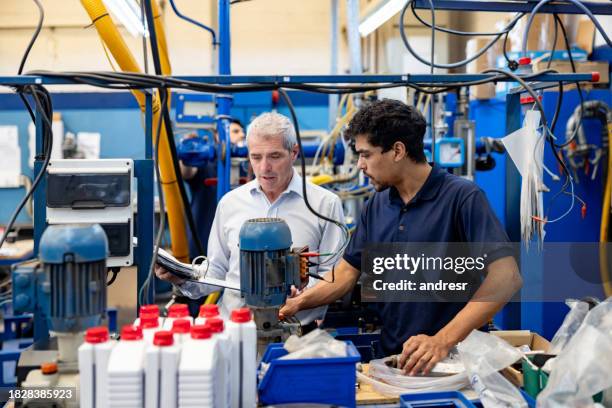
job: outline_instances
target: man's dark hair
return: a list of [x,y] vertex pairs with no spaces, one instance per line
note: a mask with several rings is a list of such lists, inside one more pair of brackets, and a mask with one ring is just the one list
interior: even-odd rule
[[235,118],[231,118],[229,119],[230,123],[233,123],[238,125],[242,128],[244,129],[244,127],[240,120]]
[[395,142],[402,142],[405,146],[408,157],[418,163],[426,162],[423,140],[426,128],[426,123],[424,117],[415,107],[407,105],[399,101],[390,99],[384,99],[370,103],[358,111],[349,123],[346,133],[353,141],[358,135],[366,136],[369,144],[382,148],[383,153],[392,149]]

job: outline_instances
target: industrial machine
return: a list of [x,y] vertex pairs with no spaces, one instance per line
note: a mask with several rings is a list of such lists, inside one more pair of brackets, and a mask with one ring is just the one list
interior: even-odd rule
[[303,250],[291,250],[291,233],[287,224],[280,218],[259,218],[249,220],[241,227],[239,240],[240,250],[240,264],[241,290],[247,304],[253,312],[258,331],[258,349],[265,348],[269,343],[282,341],[291,333],[296,331],[298,325],[279,321],[278,313],[292,287],[300,288],[301,282],[307,282],[307,259],[299,255]]
[[[13,301],[15,313],[34,313],[36,320],[45,322],[53,336],[48,342],[36,343],[30,348],[22,352],[17,368],[18,382],[23,388],[50,387],[75,387],[78,382],[78,371],[77,350],[82,341],[83,333],[87,328],[99,325],[106,310],[107,301],[106,286],[106,263],[108,255],[108,242],[104,230],[97,224],[73,224],[69,225],[51,225],[44,231],[40,245],[40,260],[16,265],[13,270]],[[60,402],[66,406],[76,405],[76,396],[72,399],[64,399]]]
[[51,161],[47,169],[46,214],[47,224],[96,223],[100,225],[107,236],[109,251],[109,256],[106,262],[107,267],[121,267],[133,265],[134,212],[133,208],[134,164],[132,159],[110,159],[80,160],[68,159]]

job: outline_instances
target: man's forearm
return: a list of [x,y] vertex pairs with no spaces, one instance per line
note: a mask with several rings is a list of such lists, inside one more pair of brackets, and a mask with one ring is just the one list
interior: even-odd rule
[[[342,260],[337,266],[334,272],[330,271],[325,274],[326,281],[321,281],[312,287],[305,290],[304,293],[297,297],[299,300],[299,306],[300,310],[309,309],[320,306],[329,304],[341,298],[352,289],[359,276],[359,271],[350,266],[346,261]],[[329,282],[332,278],[332,273],[334,273],[334,282]]]
[[472,330],[480,328],[493,318],[496,313],[503,307],[522,286],[522,281],[516,263],[512,257],[506,257],[493,262],[489,267],[489,271],[486,278],[474,296],[458,314],[443,328],[437,334],[446,342],[453,345],[463,340]]

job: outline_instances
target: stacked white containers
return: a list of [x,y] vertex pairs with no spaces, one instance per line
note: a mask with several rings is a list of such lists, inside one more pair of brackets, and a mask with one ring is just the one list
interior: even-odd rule
[[172,329],[171,330],[174,336],[175,343],[180,346],[187,342],[190,338],[190,334],[191,324],[190,320],[186,319],[178,319],[173,321]]
[[145,408],[175,408],[177,405],[177,380],[180,351],[180,347],[174,344],[173,334],[168,331],[157,331],[154,336],[153,345],[149,345],[146,350],[145,365]]
[[219,315],[219,308],[217,304],[205,304],[201,305],[198,316],[195,320],[195,325],[201,325],[206,323],[206,319],[220,316]]
[[220,393],[219,407],[227,408],[231,407],[231,396],[232,382],[230,381],[231,377],[231,367],[230,363],[232,356],[232,342],[228,333],[224,331],[224,321],[218,317],[207,318],[206,325],[210,329],[213,334],[213,337],[219,342],[219,349],[221,353],[221,357],[219,361],[219,380],[218,389]]
[[231,381],[232,386],[231,395],[231,407],[250,408],[255,407],[257,398],[256,377],[256,370],[257,366],[256,362],[257,336],[256,325],[251,316],[249,308],[240,308],[232,311],[230,320],[226,323],[226,330],[232,342],[231,367]]
[[106,408],[108,400],[107,397],[108,393],[107,372],[110,355],[115,342],[109,340],[109,332],[107,327],[100,326],[88,329],[85,334],[84,343],[79,347],[78,354],[78,359],[80,379],[80,406],[86,408],[91,407],[102,408]]
[[144,400],[143,364],[145,351],[145,343],[142,336],[142,331],[138,328],[132,325],[128,325],[123,327],[120,340],[113,349],[108,364],[108,395],[106,396],[109,408],[119,407],[124,408],[142,408]]
[[221,396],[219,389],[220,352],[218,342],[211,335],[210,327],[203,325],[196,325],[191,327],[191,339],[183,345],[179,367],[178,394],[178,408],[220,408]]
[[192,323],[192,319],[189,313],[188,306],[185,304],[174,304],[169,308],[168,313],[163,325],[163,330],[171,330],[174,320],[181,319],[187,319]]

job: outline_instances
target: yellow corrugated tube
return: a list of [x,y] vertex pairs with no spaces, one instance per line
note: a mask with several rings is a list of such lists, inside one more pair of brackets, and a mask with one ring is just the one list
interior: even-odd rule
[[[161,125],[161,134],[159,140],[159,163],[163,192],[165,196],[168,216],[168,221],[171,237],[171,247],[174,256],[182,262],[188,262],[189,258],[188,247],[182,201],[179,191],[178,183],[176,179],[171,155],[168,145],[165,127]],[[101,0],[80,0],[83,6],[89,15],[103,42],[111,53],[121,69],[126,72],[142,72],[111,18]],[[159,97],[154,99],[153,110],[153,124],[157,124],[161,114]],[[169,72],[170,67],[165,49],[165,35],[159,35],[158,43],[165,51],[159,53],[165,55],[165,67]],[[145,97],[143,93],[138,91],[132,91],[142,111],[145,109]],[[152,9],[158,9],[155,4]],[[155,144],[155,134],[152,140]]]

